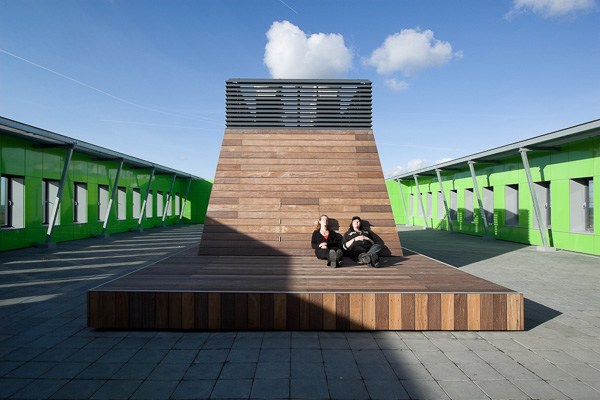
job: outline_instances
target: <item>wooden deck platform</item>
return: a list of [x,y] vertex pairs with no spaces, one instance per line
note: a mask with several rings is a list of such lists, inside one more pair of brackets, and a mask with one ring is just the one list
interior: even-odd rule
[[105,329],[211,330],[524,330],[523,295],[514,291],[417,254],[382,258],[379,270],[359,265],[345,257],[343,268],[330,268],[313,256],[199,256],[197,247],[88,291],[88,327]]

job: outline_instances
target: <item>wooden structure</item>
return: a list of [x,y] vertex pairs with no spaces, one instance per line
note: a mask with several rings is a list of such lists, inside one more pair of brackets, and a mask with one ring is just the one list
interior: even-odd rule
[[88,327],[108,329],[218,330],[520,330],[524,328],[523,295],[501,286],[416,254],[381,259],[382,268],[376,269],[356,264],[347,259],[343,268],[328,268],[314,257],[290,256],[247,256],[241,261],[239,256],[197,256],[197,248],[192,248],[175,256],[104,285],[88,292]]
[[[227,122],[201,243],[198,247],[92,290],[88,292],[88,327],[109,329],[320,330],[523,330],[523,295],[419,255],[403,256],[371,126],[371,87],[369,81],[340,81],[232,80],[227,85]],[[324,261],[316,259],[309,242],[317,220],[323,214],[329,215],[331,227],[342,235],[348,228],[352,217],[358,214],[383,245],[380,269],[360,266],[346,258],[344,268],[326,268]]]

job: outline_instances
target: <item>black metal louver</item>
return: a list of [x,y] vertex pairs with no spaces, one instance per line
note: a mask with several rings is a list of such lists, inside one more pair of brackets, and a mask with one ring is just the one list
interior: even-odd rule
[[226,83],[226,127],[231,128],[296,129],[300,128],[319,129],[372,129],[372,93],[371,82],[367,80],[319,80],[301,79],[297,80],[287,79],[228,79]]

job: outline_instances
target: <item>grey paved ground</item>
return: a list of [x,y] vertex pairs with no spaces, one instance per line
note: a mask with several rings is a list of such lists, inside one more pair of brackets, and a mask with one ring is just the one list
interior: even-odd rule
[[89,239],[60,244],[55,250],[29,249],[0,253],[0,398],[31,399],[129,399],[282,398],[386,399],[391,398],[442,399],[600,399],[600,290],[600,258],[567,252],[541,253],[534,248],[506,242],[486,242],[474,237],[399,227],[402,245],[490,280],[525,293],[526,332],[225,332],[221,333],[98,331],[86,329],[85,290],[198,243],[202,226],[181,226],[115,235],[109,239]]

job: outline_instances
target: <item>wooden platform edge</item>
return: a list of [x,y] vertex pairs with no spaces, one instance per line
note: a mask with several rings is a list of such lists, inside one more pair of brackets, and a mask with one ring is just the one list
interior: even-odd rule
[[501,331],[524,330],[524,298],[522,293],[247,293],[123,291],[92,290],[87,293],[87,327],[99,329],[145,330],[336,330],[344,331],[353,330],[481,331]]

